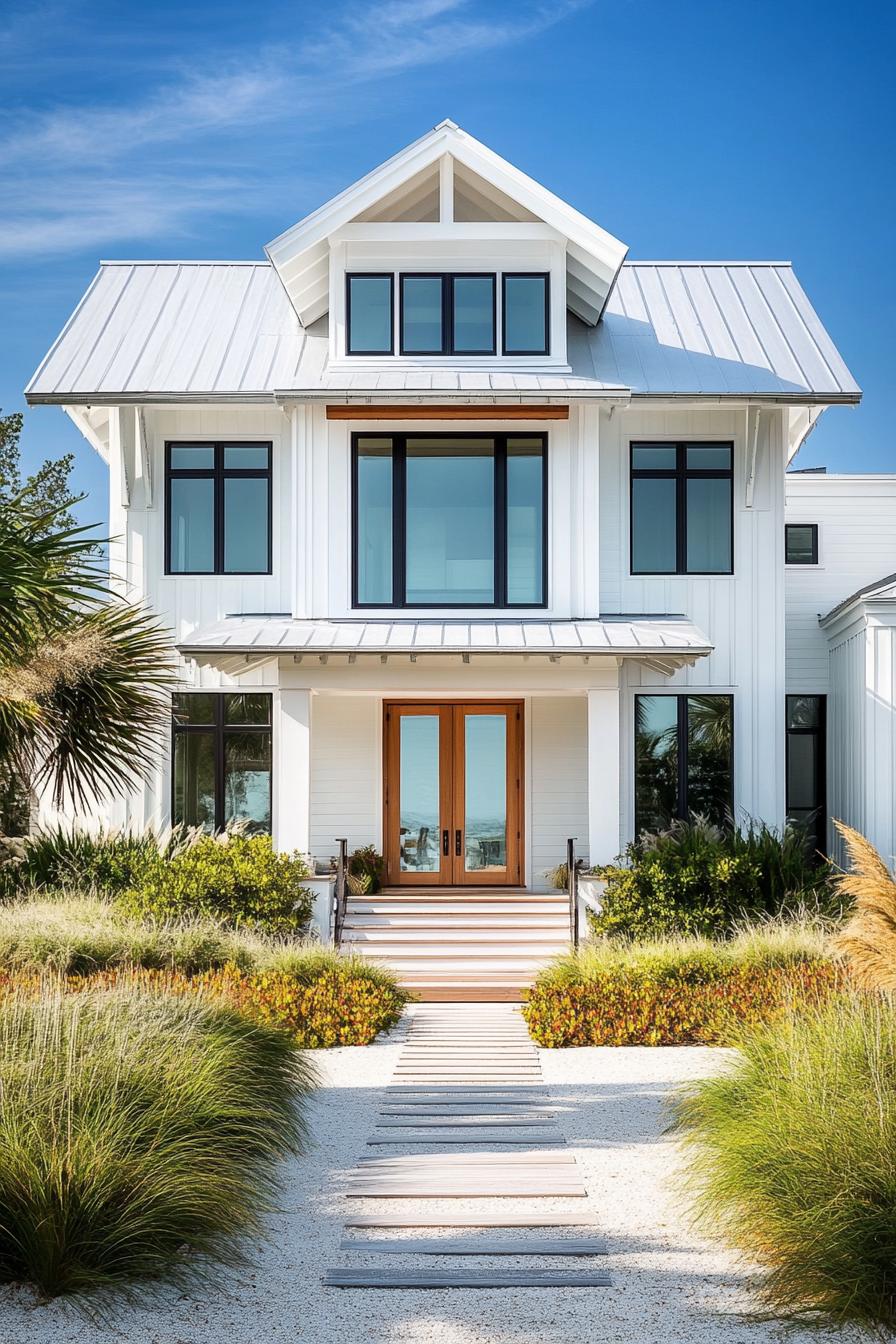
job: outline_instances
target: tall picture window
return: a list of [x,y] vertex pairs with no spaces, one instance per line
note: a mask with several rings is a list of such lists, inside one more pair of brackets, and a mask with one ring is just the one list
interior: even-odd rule
[[538,607],[546,605],[546,512],[547,478],[546,435],[379,435],[355,434],[353,441],[354,476],[353,497],[353,602],[354,606],[441,607]]
[[172,697],[172,821],[199,827],[211,832],[221,830],[232,822],[242,822],[249,833],[269,833],[271,829],[271,763],[272,759],[271,694],[252,692],[226,693],[184,692]]
[[819,695],[787,695],[786,700],[786,807],[787,817],[805,830],[807,841],[814,852],[825,853],[827,849],[826,784],[826,697]]
[[635,835],[665,829],[675,820],[702,817],[717,825],[727,825],[733,810],[733,698],[728,695],[701,695],[685,696],[662,694],[635,696]]
[[659,442],[631,444],[631,573],[636,574],[729,574],[733,572],[733,446],[729,443],[676,443]]
[[171,442],[166,445],[166,572],[173,574],[263,574],[271,572],[271,443]]

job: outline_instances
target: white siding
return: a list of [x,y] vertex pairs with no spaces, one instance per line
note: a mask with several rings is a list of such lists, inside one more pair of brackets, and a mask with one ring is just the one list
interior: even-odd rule
[[565,860],[567,838],[578,837],[578,852],[587,854],[588,836],[587,744],[587,700],[583,697],[532,697],[528,724],[527,776],[529,797],[529,860],[528,885],[538,890],[546,890],[545,872]]
[[859,589],[896,572],[896,475],[839,475],[789,473],[786,477],[786,522],[819,524],[819,566],[788,566],[785,571],[787,651],[787,689],[789,693],[824,694],[829,688],[828,639],[817,620]]
[[[376,697],[319,695],[312,698],[311,761],[311,851],[317,857],[324,858],[336,853],[336,837],[347,837],[350,850],[371,843],[382,850],[382,810],[381,703]],[[289,787],[289,761],[281,763],[281,787]]]
[[[861,629],[833,647],[830,654],[831,676],[828,716],[828,797],[827,801],[829,817],[843,820],[864,834],[867,828],[865,743],[866,738],[865,667],[865,632]],[[843,855],[842,847],[831,826],[829,836],[833,855],[842,863]]]
[[[732,693],[735,699],[735,804],[738,811],[780,826],[784,815],[784,592],[781,550],[784,510],[783,485],[784,443],[781,413],[765,409],[760,416],[752,506],[748,508],[746,494],[748,451],[746,412],[716,408],[632,408],[602,423],[600,463],[600,604],[602,613],[684,613],[696,623],[716,646],[713,654],[669,678],[631,660],[623,663],[623,834],[633,833],[633,786],[631,776],[634,694],[640,690]],[[629,444],[639,440],[731,440],[734,444],[734,573],[729,576],[632,576],[629,572]]]

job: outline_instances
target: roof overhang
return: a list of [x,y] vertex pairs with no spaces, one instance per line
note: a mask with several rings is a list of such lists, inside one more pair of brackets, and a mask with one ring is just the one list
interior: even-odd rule
[[280,615],[230,617],[211,626],[199,629],[177,643],[181,655],[235,676],[275,659],[357,662],[362,659],[415,661],[430,658],[526,660],[534,658],[557,662],[563,659],[635,658],[666,676],[710,654],[714,647],[701,630],[684,616],[608,616],[593,620],[566,621],[521,619],[475,620],[385,620],[307,621]]
[[501,211],[508,236],[512,236],[514,228],[526,228],[535,220],[548,225],[567,242],[567,307],[589,325],[597,325],[627,252],[627,246],[447,119],[269,243],[265,249],[303,326],[325,314],[329,306],[329,240],[338,231],[363,216],[371,218],[377,206],[403,189],[426,197],[428,178],[443,162],[450,163],[451,181],[458,170],[469,178],[471,189],[497,193],[506,208]]
[[863,588],[852,594],[819,619],[819,624],[831,642],[836,642],[859,626],[875,623],[890,625],[896,624],[896,574],[892,574]]

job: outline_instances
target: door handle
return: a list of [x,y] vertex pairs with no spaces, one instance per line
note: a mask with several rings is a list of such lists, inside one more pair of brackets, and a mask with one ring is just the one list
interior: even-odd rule
[[462,833],[460,829],[455,830],[455,855],[460,857],[462,853]]
[[448,829],[443,829],[442,834],[442,852],[444,856],[449,856],[449,833]]

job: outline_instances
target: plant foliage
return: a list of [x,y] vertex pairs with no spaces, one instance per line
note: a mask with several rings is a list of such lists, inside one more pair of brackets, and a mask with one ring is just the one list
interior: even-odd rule
[[896,882],[878,852],[864,836],[842,823],[834,823],[843,838],[852,869],[838,876],[837,881],[842,896],[853,903],[851,918],[833,941],[833,951],[846,958],[854,982],[866,989],[896,990]]
[[211,1271],[212,1262],[240,1263],[244,1239],[262,1233],[261,1215],[271,1208],[278,1189],[277,1160],[286,1153],[300,1151],[305,1134],[300,1104],[314,1083],[314,1070],[282,1032],[265,1029],[216,999],[163,994],[124,982],[112,990],[67,994],[61,988],[7,993],[0,999],[0,1208],[0,1280],[33,1283],[43,1295],[95,1295],[138,1291],[161,1278],[184,1282]]
[[789,826],[780,834],[762,824],[752,823],[742,829],[723,830],[700,820],[690,822],[676,821],[667,831],[644,835],[627,847],[621,863],[597,870],[606,883],[601,915],[591,917],[594,933],[645,939],[678,934],[718,937],[726,935],[741,922],[807,908],[831,910],[838,904],[831,882],[831,865],[819,863],[808,851],[802,833]]
[[791,1016],[747,1038],[728,1072],[691,1087],[676,1104],[676,1121],[690,1152],[700,1220],[710,1234],[720,1234],[765,1270],[760,1289],[769,1307],[782,1315],[808,1317],[835,1327],[856,1326],[888,1340],[896,1329],[896,1017],[889,997],[841,995],[810,1013]]

